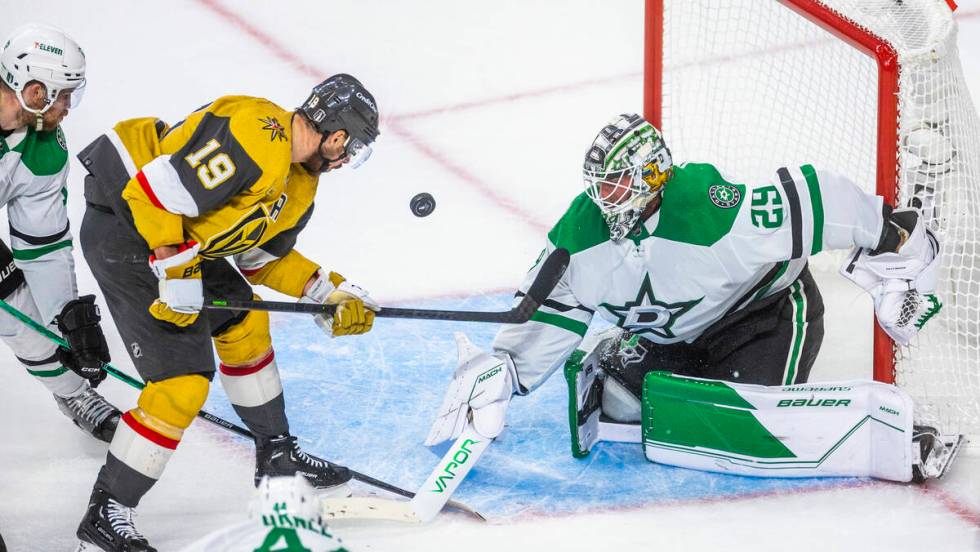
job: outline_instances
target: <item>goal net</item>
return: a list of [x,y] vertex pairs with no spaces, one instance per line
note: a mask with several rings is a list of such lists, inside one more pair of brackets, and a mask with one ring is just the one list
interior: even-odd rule
[[928,324],[911,347],[897,347],[874,326],[874,379],[895,383],[914,396],[921,422],[937,424],[942,431],[980,436],[980,178],[980,125],[959,65],[952,1],[940,0],[647,0],[644,109],[646,117],[662,129],[677,161],[710,161],[741,181],[767,180],[779,166],[808,164],[845,174],[895,206],[918,206],[943,242],[939,295],[944,304],[942,312]]

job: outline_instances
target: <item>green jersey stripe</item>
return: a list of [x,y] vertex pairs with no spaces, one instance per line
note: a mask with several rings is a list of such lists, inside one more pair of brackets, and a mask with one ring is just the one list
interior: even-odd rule
[[809,192],[811,202],[813,217],[813,233],[811,255],[815,255],[821,251],[823,246],[822,241],[823,237],[824,217],[823,202],[818,178],[815,169],[810,165],[803,165],[801,169],[805,177]]
[[588,325],[582,322],[559,315],[537,311],[531,318],[531,320],[547,324],[570,331],[580,336],[584,337],[588,329]]
[[67,372],[69,370],[62,366],[58,366],[60,367],[54,369],[48,370],[33,370],[27,367],[27,372],[36,377],[41,378],[49,378],[58,376]]
[[805,320],[806,308],[806,299],[805,295],[802,291],[802,284],[798,279],[791,287],[791,299],[794,311],[793,316],[793,339],[791,344],[786,368],[784,372],[784,385],[789,385],[794,384],[798,373],[798,367],[803,344],[805,337],[806,324]]
[[42,247],[31,249],[13,249],[12,253],[15,260],[29,261],[37,259],[56,250],[64,248],[68,248],[72,246],[72,240],[69,239]]

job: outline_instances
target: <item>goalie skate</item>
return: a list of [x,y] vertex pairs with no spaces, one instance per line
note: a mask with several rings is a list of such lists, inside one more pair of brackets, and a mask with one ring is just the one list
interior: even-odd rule
[[912,481],[920,484],[929,479],[940,479],[945,475],[960,449],[966,440],[964,435],[942,435],[934,428],[927,426],[914,426],[913,445],[918,445],[919,455],[913,465],[913,476]]

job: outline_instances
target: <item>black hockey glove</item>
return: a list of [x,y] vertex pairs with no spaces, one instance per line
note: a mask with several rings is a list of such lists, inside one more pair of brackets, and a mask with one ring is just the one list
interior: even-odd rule
[[70,349],[59,347],[57,354],[59,361],[67,368],[85,378],[90,380],[93,387],[105,379],[106,375],[101,366],[110,361],[108,346],[99,323],[101,319],[94,295],[86,295],[67,303],[60,314],[55,319],[56,324],[70,345]]

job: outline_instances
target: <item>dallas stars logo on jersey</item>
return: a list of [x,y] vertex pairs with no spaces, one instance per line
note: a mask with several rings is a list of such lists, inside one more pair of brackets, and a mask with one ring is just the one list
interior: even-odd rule
[[659,301],[654,295],[649,274],[646,274],[642,284],[635,300],[626,302],[620,306],[611,305],[603,302],[600,307],[604,308],[616,317],[618,326],[637,334],[651,334],[664,338],[672,338],[676,337],[671,329],[679,317],[684,315],[700,302],[704,297],[695,300],[670,303]]

